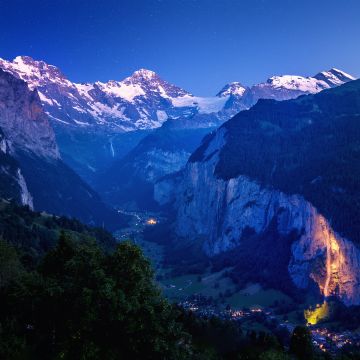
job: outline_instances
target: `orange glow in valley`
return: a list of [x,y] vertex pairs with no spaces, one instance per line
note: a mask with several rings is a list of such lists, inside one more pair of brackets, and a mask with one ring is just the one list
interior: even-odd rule
[[319,321],[326,319],[329,315],[329,306],[327,302],[325,301],[322,305],[318,304],[315,308],[311,308],[304,311],[304,316],[308,324],[312,325],[316,325]]

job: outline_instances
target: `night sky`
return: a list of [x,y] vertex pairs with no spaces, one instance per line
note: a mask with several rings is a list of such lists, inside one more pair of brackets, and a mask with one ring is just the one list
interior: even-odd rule
[[119,81],[139,68],[147,68],[158,72],[161,77],[198,95],[214,95],[228,82],[237,80],[248,86],[261,81],[275,74],[289,74],[312,75],[321,70],[337,67],[355,75],[360,76],[360,0],[139,0],[0,0],[0,58],[11,59],[18,55],[26,55],[59,66],[71,81],[82,82],[114,79]]

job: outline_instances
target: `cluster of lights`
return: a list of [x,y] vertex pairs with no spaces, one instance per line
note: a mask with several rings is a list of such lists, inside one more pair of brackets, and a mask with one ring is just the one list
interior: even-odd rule
[[244,312],[240,310],[236,310],[232,312],[231,315],[233,318],[243,317],[244,316]]
[[325,352],[330,349],[328,348],[327,348],[326,344],[329,344],[329,340],[330,340],[335,344],[337,348],[341,348],[346,345],[350,345],[354,342],[351,339],[347,338],[345,338],[346,334],[341,334],[333,333],[329,331],[325,328],[322,329],[318,329],[312,330],[312,334],[315,335],[319,335],[323,337],[323,339],[327,338],[326,343],[319,343],[319,341],[314,340],[313,343],[317,346],[324,352]]
[[151,218],[146,221],[147,225],[156,225],[157,223],[156,219],[152,218]]
[[263,311],[261,308],[253,308],[252,307],[251,312],[255,313],[259,313]]

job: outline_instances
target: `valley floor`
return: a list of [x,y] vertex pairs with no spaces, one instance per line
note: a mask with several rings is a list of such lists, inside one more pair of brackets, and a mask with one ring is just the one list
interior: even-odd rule
[[296,325],[306,325],[305,310],[311,309],[312,322],[308,319],[314,346],[323,352],[335,354],[346,345],[360,346],[360,329],[353,331],[344,330],[335,323],[328,323],[317,314],[321,306],[317,305],[315,299],[308,298],[306,303],[297,304],[289,296],[278,290],[263,287],[256,283],[250,283],[244,288],[239,290],[227,274],[231,268],[226,268],[216,272],[212,272],[208,269],[200,274],[186,274],[177,276],[173,275],[172,268],[164,266],[164,246],[154,242],[145,240],[143,234],[145,229],[166,220],[163,214],[150,212],[133,212],[117,210],[121,213],[132,216],[129,227],[113,234],[120,241],[131,239],[142,248],[145,254],[150,260],[155,270],[157,281],[163,293],[171,302],[179,305],[185,309],[189,310],[201,317],[217,317],[237,322],[244,331],[262,331],[276,333],[281,337],[289,338]]

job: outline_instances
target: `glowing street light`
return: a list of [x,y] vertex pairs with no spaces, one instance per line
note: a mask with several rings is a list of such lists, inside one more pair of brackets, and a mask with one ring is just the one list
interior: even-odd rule
[[156,219],[152,218],[151,218],[149,219],[148,219],[146,223],[148,224],[146,225],[156,225],[157,223]]

